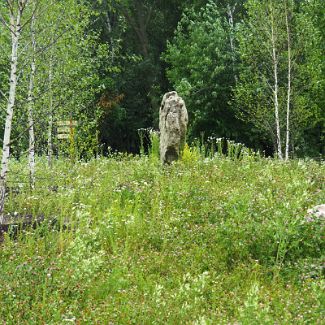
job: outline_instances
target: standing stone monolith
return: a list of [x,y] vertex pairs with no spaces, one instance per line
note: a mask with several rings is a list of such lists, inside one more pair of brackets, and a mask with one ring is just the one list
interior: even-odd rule
[[188,121],[188,115],[184,100],[179,96],[176,91],[172,91],[165,94],[163,97],[160,109],[159,119],[160,137],[160,156],[161,162],[169,164],[173,161],[178,159],[183,148],[185,144],[187,127]]

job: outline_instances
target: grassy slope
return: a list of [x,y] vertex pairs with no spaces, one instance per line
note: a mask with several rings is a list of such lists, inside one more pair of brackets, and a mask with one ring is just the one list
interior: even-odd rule
[[[5,321],[9,324],[34,323],[63,324],[71,320],[81,323],[120,324],[178,324],[185,323],[208,324],[238,323],[247,324],[277,324],[322,323],[322,290],[324,285],[321,274],[323,228],[321,221],[307,222],[304,217],[308,207],[325,202],[324,192],[321,187],[324,180],[324,167],[312,162],[291,161],[285,164],[273,160],[246,158],[241,161],[233,161],[225,158],[203,161],[192,155],[185,161],[163,169],[156,160],[146,158],[116,157],[71,165],[63,161],[57,161],[54,170],[48,170],[44,161],[38,161],[38,187],[32,194],[23,189],[19,195],[11,195],[6,210],[13,212],[31,212],[70,220],[75,231],[48,229],[45,225],[37,230],[26,232],[16,242],[7,238],[0,248],[0,322]],[[26,171],[23,162],[14,162],[12,166],[12,182],[18,182]],[[58,192],[47,191],[54,184],[59,185]]]

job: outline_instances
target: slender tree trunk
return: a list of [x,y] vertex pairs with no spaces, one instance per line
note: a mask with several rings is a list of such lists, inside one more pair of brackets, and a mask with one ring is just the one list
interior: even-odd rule
[[273,71],[274,77],[274,82],[273,97],[274,103],[275,123],[276,127],[277,147],[277,152],[279,159],[283,159],[282,151],[281,138],[280,126],[279,111],[278,90],[278,60],[276,48],[276,39],[274,27],[274,21],[273,12],[272,15],[271,32],[272,54]]
[[48,163],[49,167],[52,167],[53,159],[53,143],[52,139],[53,121],[53,101],[52,82],[52,72],[53,74],[52,68],[53,70],[52,55],[50,59],[49,76],[49,100],[50,98],[49,105],[49,112],[48,131]]
[[31,29],[32,51],[32,56],[31,69],[29,86],[28,95],[28,114],[29,136],[29,162],[30,184],[31,188],[35,188],[35,145],[34,122],[34,83],[36,68],[35,58],[36,46],[35,32],[34,28],[35,24],[35,14],[33,14],[31,21]]
[[286,141],[285,156],[285,160],[289,159],[290,136],[290,116],[291,96],[291,59],[292,61],[291,54],[291,43],[290,30],[288,12],[288,8],[286,8],[286,22],[287,38],[287,42],[288,50],[287,48],[288,54],[288,61],[287,92],[287,102],[286,123]]
[[110,52],[111,62],[109,62],[113,65],[114,64],[115,54],[115,44],[114,39],[112,35],[112,27],[111,20],[109,14],[110,13],[106,13],[106,23],[108,32],[110,36],[110,44],[111,54]]
[[144,5],[143,0],[136,0],[135,3],[134,13],[130,14],[127,9],[122,10],[125,17],[135,32],[139,42],[141,52],[144,58],[147,59],[149,55],[149,44],[147,28],[152,16],[153,10],[153,4],[148,8]]
[[4,134],[3,143],[3,148],[1,165],[0,180],[0,213],[4,212],[3,211],[5,198],[6,188],[6,178],[8,170],[9,159],[10,155],[10,142],[12,126],[12,122],[16,97],[17,77],[18,51],[19,41],[21,33],[21,18],[25,3],[24,1],[19,3],[17,17],[14,17],[12,10],[10,16],[10,24],[12,45],[11,56],[10,81],[8,102],[7,105],[7,113],[6,117]]
[[232,8],[228,3],[227,5],[227,9],[228,21],[230,28],[230,37],[229,35],[230,46],[231,52],[232,66],[235,82],[236,84],[238,80],[237,75],[235,71],[236,60],[235,59],[235,54],[234,35],[234,23],[233,14],[236,6],[235,4]]
[[[51,48],[50,56],[49,61],[50,59],[49,66],[49,109],[48,130],[48,139],[47,143],[48,159],[48,165],[51,169],[52,168],[53,160],[53,141],[52,137],[53,125],[53,91],[52,87],[53,75],[53,53]],[[53,5],[53,0],[50,0],[50,5]],[[53,38],[52,36],[51,43],[52,45],[53,43]]]
[[142,49],[142,51],[144,58],[148,58],[148,50],[149,44],[147,32],[147,25],[149,21],[151,14],[152,8],[150,8],[147,18],[145,15],[145,7],[143,3],[139,1],[136,1],[137,15],[138,19],[138,23],[137,34],[138,34]]

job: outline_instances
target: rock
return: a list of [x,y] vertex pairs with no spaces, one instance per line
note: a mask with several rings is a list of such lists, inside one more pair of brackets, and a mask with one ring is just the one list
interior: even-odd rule
[[170,163],[178,159],[183,148],[185,144],[186,135],[188,120],[188,115],[184,100],[174,91],[173,92],[166,93],[163,97],[160,109],[159,119],[160,137],[160,158],[163,163]]
[[312,208],[307,210],[307,221],[313,221],[321,219],[325,219],[325,204],[320,204],[322,205],[318,205]]

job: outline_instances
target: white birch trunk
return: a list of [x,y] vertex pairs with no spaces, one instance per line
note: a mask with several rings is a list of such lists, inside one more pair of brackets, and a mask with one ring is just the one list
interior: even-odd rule
[[28,114],[29,136],[29,165],[30,181],[30,185],[32,189],[35,187],[35,145],[34,122],[34,82],[36,67],[35,59],[36,45],[35,32],[34,28],[35,22],[35,15],[33,14],[31,22],[31,29],[32,51],[32,56],[31,69],[29,86],[28,95]]
[[[48,153],[48,165],[51,169],[52,168],[53,160],[53,141],[52,137],[53,127],[53,91],[52,87],[53,73],[53,53],[51,48],[50,56],[49,61],[50,59],[49,66],[49,110],[48,115],[49,113],[48,126],[48,137],[47,141]],[[49,0],[51,7],[53,4],[53,0]],[[53,36],[51,39],[51,44],[53,44]]]
[[227,4],[227,9],[228,21],[230,28],[230,36],[229,36],[231,52],[232,63],[232,67],[235,81],[237,84],[237,76],[235,72],[235,54],[234,35],[234,22],[233,15],[236,5],[235,5],[231,8],[229,4]]
[[49,112],[48,131],[48,166],[52,168],[53,150],[53,142],[52,138],[53,122],[53,102],[52,83],[52,55],[50,59],[49,76]]
[[286,123],[286,139],[285,156],[285,160],[289,159],[290,136],[290,117],[291,97],[291,59],[292,61],[291,54],[291,44],[290,29],[288,15],[288,8],[286,8],[286,20],[287,38],[287,42],[288,50],[287,48],[288,54],[288,74],[287,79],[288,77],[287,84],[287,102]]
[[276,127],[277,149],[278,158],[282,160],[283,158],[282,152],[281,137],[280,127],[279,110],[278,89],[278,61],[276,47],[276,43],[274,27],[274,21],[273,12],[272,15],[271,33],[272,53],[273,72],[274,78],[274,86],[273,93],[274,105],[275,123]]
[[0,213],[4,212],[3,211],[5,198],[6,188],[6,178],[8,170],[9,159],[10,155],[10,142],[14,109],[16,96],[17,78],[18,51],[19,41],[21,33],[21,19],[24,8],[26,1],[23,1],[19,3],[17,14],[15,18],[12,13],[14,12],[10,11],[10,24],[12,45],[11,56],[10,79],[9,93],[7,106],[7,110],[3,142],[3,148],[1,165],[0,180]]

